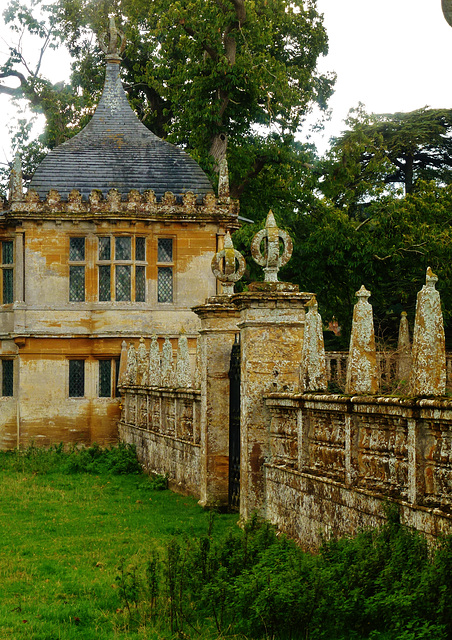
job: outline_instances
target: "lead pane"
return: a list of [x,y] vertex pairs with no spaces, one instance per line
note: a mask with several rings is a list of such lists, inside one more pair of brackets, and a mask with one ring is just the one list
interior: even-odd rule
[[169,303],[173,302],[173,275],[171,267],[162,267],[158,269],[158,303]]
[[99,249],[99,260],[111,260],[111,241],[110,237],[98,237]]
[[99,397],[111,397],[111,360],[99,360]]
[[13,242],[11,241],[6,241],[2,243],[2,263],[6,265],[7,264],[13,264]]
[[115,296],[117,301],[131,301],[131,267],[128,265],[117,265],[116,268]]
[[119,261],[120,260],[132,260],[131,243],[131,237],[115,237],[115,260]]
[[136,266],[135,277],[135,300],[138,302],[145,302],[145,266]]
[[85,261],[85,237],[71,237],[70,240],[70,246],[69,257],[70,261]]
[[111,301],[111,267],[108,265],[100,265],[99,268],[99,301]]
[[173,240],[170,238],[158,238],[158,262],[173,262]]
[[13,396],[13,360],[2,360],[2,396]]
[[138,261],[145,261],[145,238],[143,237],[137,237],[136,240],[135,255],[135,259]]
[[69,397],[83,397],[85,392],[84,391],[84,383],[85,379],[84,372],[84,360],[69,360]]
[[13,303],[14,299],[13,284],[13,269],[9,269],[3,268],[3,304],[8,304]]
[[69,301],[85,301],[85,266],[70,266],[69,291]]

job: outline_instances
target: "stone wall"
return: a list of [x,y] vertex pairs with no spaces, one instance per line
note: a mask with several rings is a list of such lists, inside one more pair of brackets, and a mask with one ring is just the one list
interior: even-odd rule
[[361,528],[374,526],[384,519],[384,505],[388,498],[400,505],[402,520],[432,538],[443,532],[452,532],[452,402],[426,399],[416,401],[398,398],[304,394],[268,394],[265,401],[272,415],[269,434],[271,456],[265,465],[264,473],[266,490],[265,516],[280,528],[301,541],[307,548],[317,548],[323,535],[351,535]]
[[132,385],[124,388],[122,414],[119,426],[120,441],[136,445],[138,458],[147,471],[167,476],[171,488],[178,491],[200,497],[200,400],[199,390],[152,388]]

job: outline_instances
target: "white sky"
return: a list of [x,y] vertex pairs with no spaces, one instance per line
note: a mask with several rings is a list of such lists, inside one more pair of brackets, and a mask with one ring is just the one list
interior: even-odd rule
[[[452,108],[451,70],[452,56],[452,29],[445,20],[441,8],[441,0],[317,0],[318,10],[323,13],[329,40],[329,55],[319,61],[321,71],[333,71],[337,73],[335,92],[329,104],[333,116],[323,135],[316,134],[313,138],[321,153],[325,151],[330,136],[339,134],[344,128],[343,121],[349,110],[360,102],[364,103],[368,111],[377,113],[415,110],[424,106],[436,108]],[[63,51],[48,51],[41,71],[55,82],[69,79],[69,60]],[[0,163],[9,157],[7,122],[13,117],[7,96],[0,94]],[[0,62],[6,59],[7,49],[4,40],[11,42],[11,34],[0,24]],[[0,0],[0,8],[6,7],[7,0]]]

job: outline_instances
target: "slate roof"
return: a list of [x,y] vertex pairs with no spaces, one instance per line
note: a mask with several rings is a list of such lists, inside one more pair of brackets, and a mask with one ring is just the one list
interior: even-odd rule
[[124,195],[134,188],[141,192],[151,188],[159,199],[168,190],[179,196],[187,191],[192,191],[200,198],[213,189],[206,175],[195,161],[181,149],[159,138],[145,127],[139,120],[129,104],[120,79],[120,66],[115,62],[107,62],[106,77],[103,93],[92,119],[82,131],[50,152],[38,167],[30,183],[30,189],[36,190],[41,198],[45,198],[50,189],[57,189],[64,200],[72,189],[78,189],[85,200],[93,189],[100,189],[105,196],[113,187]]

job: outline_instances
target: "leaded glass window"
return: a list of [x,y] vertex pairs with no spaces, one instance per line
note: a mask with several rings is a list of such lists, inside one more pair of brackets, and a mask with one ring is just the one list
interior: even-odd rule
[[99,268],[99,301],[107,301],[111,300],[111,269],[110,265],[100,265]]
[[3,265],[13,264],[13,242],[11,241],[5,241],[3,242],[2,243],[2,261]]
[[170,238],[158,238],[158,262],[173,262],[173,240]]
[[115,284],[115,297],[117,301],[131,301],[131,265],[116,265]]
[[171,267],[158,267],[158,303],[171,303],[173,300],[173,271]]
[[112,371],[111,360],[99,360],[99,397],[111,397],[112,393]]
[[145,261],[145,238],[143,237],[136,237],[136,241],[135,256],[136,261]]
[[13,282],[13,268],[3,268],[3,304],[9,304],[14,301]]
[[6,397],[14,395],[14,365],[13,360],[2,359],[4,360],[0,360],[1,370],[0,369],[1,379],[1,395]]
[[84,397],[85,393],[85,360],[69,360],[69,397]]
[[0,256],[1,263],[0,267],[1,285],[0,291],[1,293],[1,304],[11,304],[14,300],[14,256],[13,241],[1,241]]
[[115,237],[115,261],[128,261],[132,260],[131,237]]
[[138,302],[145,302],[145,266],[135,266],[135,300]]
[[98,242],[99,240],[99,261],[109,261],[111,258],[111,237],[99,237]]
[[70,242],[69,261],[85,261],[85,237],[70,237]]
[[76,266],[70,265],[69,284],[69,301],[85,301],[85,266]]
[[146,238],[129,236],[98,236],[98,291],[99,301],[127,301],[145,302],[146,298]]

